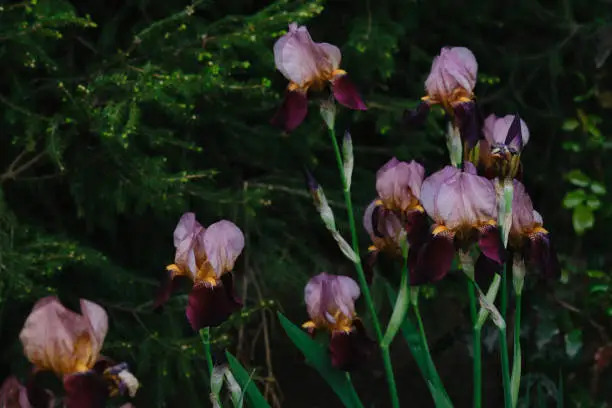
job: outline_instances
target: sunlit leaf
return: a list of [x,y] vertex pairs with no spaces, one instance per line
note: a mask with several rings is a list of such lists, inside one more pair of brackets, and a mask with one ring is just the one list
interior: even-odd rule
[[586,192],[582,189],[576,189],[578,190],[569,191],[566,195],[563,200],[563,204],[564,208],[569,209],[573,208],[582,203],[586,198]]
[[592,228],[595,220],[594,215],[592,209],[583,204],[581,204],[574,208],[572,220],[574,229],[578,235],[582,234],[588,229]]
[[569,119],[568,119],[563,123],[562,128],[565,131],[572,131],[576,129],[579,125],[579,123],[577,119],[573,118]]
[[575,329],[569,333],[565,334],[565,350],[568,357],[572,358],[576,356],[581,349],[583,344],[582,341],[582,331],[579,329]]
[[598,182],[592,182],[590,186],[592,192],[598,195],[605,195],[606,193],[606,187],[602,184]]
[[569,182],[579,187],[585,187],[589,185],[591,181],[589,177],[582,172],[581,170],[575,169],[566,174],[566,177]]

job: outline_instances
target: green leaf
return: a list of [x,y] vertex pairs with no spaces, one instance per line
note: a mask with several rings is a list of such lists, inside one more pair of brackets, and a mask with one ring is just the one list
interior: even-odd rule
[[583,203],[586,198],[586,192],[582,189],[576,189],[578,190],[569,191],[566,195],[563,200],[563,204],[564,208],[569,209],[573,208]]
[[600,208],[601,207],[601,203],[597,196],[593,195],[594,194],[589,194],[586,201],[586,204],[590,209],[594,211]]
[[587,275],[591,278],[599,278],[599,279],[607,277],[606,273],[602,272],[604,271],[596,270],[587,270]]
[[595,284],[590,287],[590,293],[605,292],[607,292],[609,289],[609,285],[607,284]]
[[251,376],[235,357],[227,350],[226,354],[231,371],[243,391],[243,395],[248,395],[250,401],[255,408],[270,408],[270,406],[257,387],[252,380]]
[[572,131],[576,129],[579,125],[579,121],[577,119],[573,118],[569,119],[568,119],[563,123],[562,128],[565,131]]
[[580,170],[576,169],[575,169],[566,174],[566,177],[569,182],[579,187],[584,187],[588,186],[591,182],[590,178]]
[[574,208],[572,220],[574,229],[578,235],[582,235],[586,230],[592,228],[594,224],[594,215],[592,210],[588,207],[582,204],[581,204]]
[[364,408],[348,376],[343,372],[337,369],[332,366],[327,348],[313,340],[300,328],[296,326],[281,313],[277,312],[278,317],[282,326],[289,337],[296,346],[303,354],[308,364],[315,368],[341,400],[345,407],[352,408]]
[[400,328],[402,323],[406,320],[407,313],[410,306],[410,289],[407,264],[407,254],[405,254],[404,265],[402,269],[402,273],[400,285],[400,291],[394,306],[382,343],[382,347],[386,347],[390,346]]
[[[409,319],[405,319],[401,326],[401,331],[418,366],[429,388],[437,408],[452,408],[453,406],[447,394],[443,384],[431,357],[427,349],[423,346],[422,339],[419,330]],[[398,296],[388,282],[385,282],[388,297],[393,307]]]
[[565,335],[565,350],[568,357],[572,358],[576,356],[581,349],[583,344],[582,341],[582,332],[580,329],[576,329]]
[[598,195],[605,195],[606,193],[606,187],[602,184],[598,182],[592,182],[590,186],[592,192]]

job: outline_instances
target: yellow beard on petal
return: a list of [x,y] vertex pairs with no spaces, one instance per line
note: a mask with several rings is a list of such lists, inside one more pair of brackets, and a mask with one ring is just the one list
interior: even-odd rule
[[346,75],[348,73],[345,71],[340,69],[336,69],[332,71],[326,71],[320,72],[318,76],[307,81],[301,85],[294,82],[290,82],[287,88],[288,91],[293,92],[300,92],[307,93],[311,89],[314,91],[322,91],[325,87],[327,83],[333,80],[338,77]]
[[331,332],[340,332],[349,333],[352,331],[353,323],[353,318],[346,317],[339,309],[332,314],[332,315],[336,323],[332,323],[323,317],[319,317],[309,321],[305,322],[302,326],[303,328],[311,330],[314,329],[325,329]]
[[200,267],[196,275],[195,280],[195,285],[204,285],[210,287],[215,287],[218,283],[218,279],[216,274],[209,261],[207,259]]

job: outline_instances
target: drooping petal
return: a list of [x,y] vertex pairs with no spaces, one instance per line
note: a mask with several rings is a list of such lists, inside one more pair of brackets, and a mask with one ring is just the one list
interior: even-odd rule
[[415,161],[411,161],[410,163],[399,161],[394,157],[377,171],[376,188],[380,198],[389,209],[395,209],[405,211],[417,204],[420,196],[420,192],[425,172],[424,166]]
[[351,371],[356,369],[369,359],[376,347],[376,343],[367,336],[365,329],[360,321],[356,320],[352,331],[348,333],[342,332],[333,332],[330,340],[329,347],[332,362],[332,366],[343,371]]
[[411,211],[410,213],[404,216],[404,225],[407,235],[407,239],[411,247],[417,247],[424,243],[428,239],[429,225],[427,221],[427,216],[424,212],[418,211]]
[[99,310],[93,310],[94,320],[98,331],[95,335],[91,322],[85,317],[65,308],[56,297],[49,297],[41,300],[42,306],[36,304],[26,320],[20,335],[20,339],[24,348],[24,355],[36,366],[42,370],[51,370],[58,374],[69,374],[91,368],[97,358],[98,346],[96,336],[102,334],[104,326]]
[[65,404],[66,408],[105,408],[108,395],[107,385],[102,377],[93,371],[75,374],[64,377],[64,389],[66,393],[65,400]]
[[26,392],[20,394],[20,399],[21,407],[27,407],[29,403],[32,408],[51,408],[55,407],[55,396],[50,390],[42,388],[36,381],[36,374],[34,371],[29,377],[26,383]]
[[431,237],[420,249],[416,263],[416,267],[410,271],[410,285],[418,285],[436,282],[443,278],[448,272],[451,266],[455,254],[455,250],[452,233],[448,230]]
[[308,100],[306,92],[299,91],[287,91],[282,104],[271,120],[271,125],[283,128],[287,132],[291,132],[297,128],[304,120],[308,111]]
[[475,275],[477,280],[485,278],[491,278],[494,274],[502,272],[502,265],[481,253],[479,255],[475,264]]
[[332,79],[332,91],[335,98],[339,103],[351,109],[358,110],[367,110],[367,108],[354,84],[349,79],[345,73],[344,75],[339,75]]
[[159,287],[156,292],[154,300],[153,309],[156,310],[163,306],[169,299],[172,294],[179,288],[181,284],[181,280],[188,281],[188,278],[185,276],[175,276],[171,271],[166,271]]
[[201,329],[205,327],[214,327],[218,326],[229,318],[229,316],[238,310],[242,307],[242,302],[235,296],[234,292],[233,279],[231,274],[227,274],[222,277],[220,282],[214,287],[203,285],[194,286],[188,297],[188,304],[186,312],[187,317],[194,331],[198,332]]
[[443,47],[438,57],[433,60],[431,71],[425,83],[426,90],[429,96],[438,101],[450,99],[453,93],[458,94],[457,90],[461,89],[464,94],[471,95],[475,86],[478,67],[474,54],[468,49],[464,47]]
[[529,237],[529,241],[526,250],[526,260],[536,267],[544,278],[549,279],[559,279],[561,275],[561,269],[558,258],[549,234],[544,232],[538,232]]
[[242,231],[232,222],[225,220],[221,220],[210,225],[202,236],[202,244],[209,261],[217,277],[220,278],[224,273],[229,272],[233,269],[235,262],[244,249],[245,241]]
[[478,244],[483,254],[488,258],[501,265],[505,259],[505,251],[499,228],[494,225],[486,224],[479,228]]
[[430,109],[430,104],[426,102],[420,102],[415,109],[411,110],[405,110],[403,116],[403,122],[407,125],[418,126],[422,125],[425,121],[429,113]]
[[481,127],[477,105],[472,101],[468,102],[463,102],[455,105],[453,110],[458,124],[461,140],[465,142],[468,150],[473,149],[481,138],[482,140],[481,131]]

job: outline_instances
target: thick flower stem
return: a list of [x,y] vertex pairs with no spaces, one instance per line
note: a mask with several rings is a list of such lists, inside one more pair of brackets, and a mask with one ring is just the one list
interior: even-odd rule
[[473,326],[473,408],[481,408],[482,373],[481,366],[481,327],[477,324],[478,320],[478,315],[477,306],[478,302],[475,288],[472,282],[467,280],[470,305],[470,310]]
[[200,334],[201,340],[204,346],[205,356],[209,372],[209,375],[213,372],[213,361],[211,352],[210,341],[210,327],[206,327],[200,330]]
[[[381,352],[389,390],[392,408],[399,408],[400,404],[389,351],[388,347],[383,347],[383,333],[379,322],[360,258],[358,255],[355,265],[356,270],[362,293],[371,317],[372,323],[377,339],[378,344],[381,345]],[[329,132],[337,163],[342,183],[352,241],[353,251],[359,255],[359,247],[357,231],[350,192],[344,170],[344,166],[339,145],[335,134],[335,130],[330,127]]]

